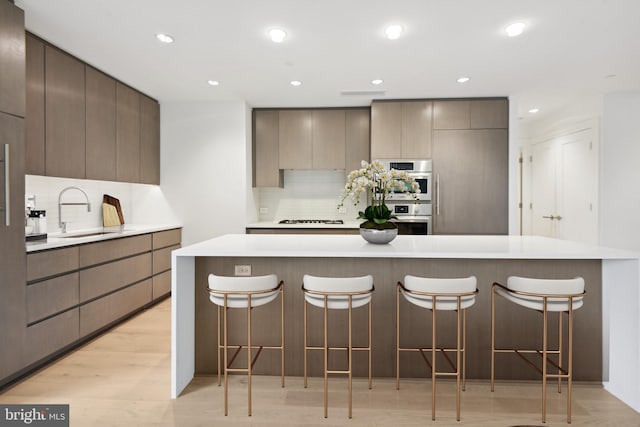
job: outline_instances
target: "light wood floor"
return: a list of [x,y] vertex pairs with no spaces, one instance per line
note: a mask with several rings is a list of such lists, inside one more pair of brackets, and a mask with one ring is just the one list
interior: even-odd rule
[[[498,383],[495,393],[490,393],[488,382],[470,381],[462,398],[462,421],[455,422],[455,384],[447,381],[438,382],[437,421],[432,422],[430,416],[431,389],[429,380],[406,379],[402,381],[400,392],[395,390],[395,382],[391,379],[374,379],[373,390],[368,390],[364,379],[354,380],[353,419],[348,421],[346,409],[346,381],[340,378],[331,379],[329,419],[322,418],[323,388],[321,378],[311,378],[307,389],[303,389],[301,377],[287,377],[285,389],[279,387],[279,377],[253,377],[253,417],[246,416],[246,376],[233,376],[230,382],[230,412],[228,417],[222,416],[223,389],[217,386],[215,377],[197,377],[178,400],[170,400],[170,300],[166,301],[144,312],[0,394],[0,403],[70,403],[71,426],[197,426],[201,425],[266,426],[296,425],[317,426],[391,426],[436,425],[507,426],[542,425],[540,418],[540,385],[536,383],[520,384]],[[640,426],[640,415],[596,385],[574,384],[573,426]],[[565,426],[565,393],[558,395],[549,387],[547,426]]]

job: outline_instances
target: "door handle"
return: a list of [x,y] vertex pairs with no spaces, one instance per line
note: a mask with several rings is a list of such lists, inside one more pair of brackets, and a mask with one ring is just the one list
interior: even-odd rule
[[10,226],[10,161],[10,148],[9,144],[4,144],[4,158],[0,162],[3,163],[4,169],[4,206],[1,206],[0,209],[4,211],[5,221],[5,226]]
[[560,220],[563,218],[559,215],[558,215],[556,216],[555,217],[556,220]]
[[436,176],[436,215],[440,215],[440,185],[439,172]]
[[542,216],[542,218],[554,220],[555,218],[555,216],[551,215],[549,216]]

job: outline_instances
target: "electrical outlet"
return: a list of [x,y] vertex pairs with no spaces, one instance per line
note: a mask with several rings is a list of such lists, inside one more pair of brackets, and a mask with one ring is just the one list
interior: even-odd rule
[[251,265],[235,265],[235,276],[251,276]]
[[260,207],[259,209],[259,213],[262,214],[268,214],[269,212],[269,211],[268,207]]
[[343,207],[338,208],[338,212],[341,214],[346,214],[347,212],[347,208],[343,206]]

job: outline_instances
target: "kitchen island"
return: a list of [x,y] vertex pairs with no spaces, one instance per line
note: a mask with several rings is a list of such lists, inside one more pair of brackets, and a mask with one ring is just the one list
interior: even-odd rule
[[[373,299],[373,349],[374,376],[395,376],[395,284],[407,274],[437,277],[459,277],[474,275],[478,278],[479,297],[476,304],[468,310],[468,378],[488,378],[490,351],[490,286],[495,281],[504,282],[511,275],[551,278],[585,277],[587,293],[584,307],[576,312],[574,339],[574,374],[576,380],[601,381],[610,392],[639,411],[639,383],[640,325],[638,289],[638,254],[578,243],[533,236],[399,236],[388,245],[370,245],[357,235],[226,235],[173,251],[172,257],[172,397],[176,398],[196,374],[215,374],[217,363],[215,347],[216,309],[209,301],[206,290],[208,274],[234,275],[234,265],[251,265],[252,275],[275,273],[285,282],[285,299],[286,375],[301,375],[302,355],[302,293],[300,289],[303,274],[339,276],[373,275],[376,288]],[[497,336],[514,345],[538,345],[540,320],[536,315],[506,304],[499,307]],[[402,340],[411,345],[420,343],[421,334],[430,328],[424,313],[405,305],[401,307],[403,318]],[[505,358],[498,363],[497,378],[535,378],[522,362]],[[403,376],[424,376],[425,369],[420,358],[408,355],[402,360]],[[269,340],[280,327],[263,320],[254,324],[254,340]],[[276,374],[277,360],[266,352],[256,366],[256,373]],[[319,338],[318,311],[310,314],[310,340]],[[339,340],[344,320],[338,316],[330,325],[333,336]],[[439,337],[451,338],[451,328],[444,314]],[[241,341],[243,325],[233,326],[234,317],[230,319],[231,335]],[[311,375],[318,375],[321,356],[310,357]],[[357,329],[364,314],[355,311],[354,320]],[[269,316],[269,308],[265,307],[267,319],[278,318]]]

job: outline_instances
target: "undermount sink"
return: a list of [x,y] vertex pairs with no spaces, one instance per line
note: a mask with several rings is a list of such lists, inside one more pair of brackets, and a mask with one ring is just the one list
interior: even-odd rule
[[60,235],[56,237],[63,238],[77,238],[88,237],[106,235],[110,234],[119,233],[116,231],[102,231],[98,232],[93,232],[80,234]]

